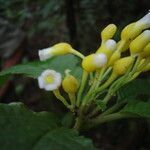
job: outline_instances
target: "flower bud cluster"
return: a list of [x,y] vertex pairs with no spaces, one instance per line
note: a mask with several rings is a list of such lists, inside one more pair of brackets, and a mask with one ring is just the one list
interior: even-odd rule
[[[41,61],[44,61],[51,58],[51,57],[69,54],[73,54],[81,58],[81,66],[83,70],[83,75],[80,83],[72,74],[67,71],[65,77],[62,77],[62,75],[54,70],[48,69],[42,72],[38,79],[39,87],[48,91],[57,91],[62,85],[62,89],[68,94],[71,101],[71,105],[75,105],[78,107],[88,101],[93,100],[95,95],[90,93],[97,91],[101,91],[107,88],[122,76],[128,77],[126,81],[130,81],[136,77],[142,72],[149,71],[150,69],[150,29],[149,31],[150,25],[150,13],[149,13],[139,20],[135,22],[131,23],[125,27],[123,29],[121,33],[120,41],[116,42],[113,38],[117,30],[116,25],[110,24],[102,30],[101,34],[101,43],[98,49],[93,53],[85,56],[79,52],[72,48],[71,44],[65,43],[58,43],[51,47],[39,50],[39,57]],[[66,106],[67,103],[62,97],[59,92],[55,93],[56,97],[61,99]],[[90,79],[91,72],[95,80],[92,79],[92,85],[87,83],[89,83],[88,79]],[[85,85],[87,85],[89,90],[86,95],[84,91]],[[122,53],[128,51],[127,55],[122,58]],[[85,94],[84,96],[85,98],[82,97],[83,93]],[[89,97],[92,95],[94,97]],[[75,107],[73,106],[71,109]]]

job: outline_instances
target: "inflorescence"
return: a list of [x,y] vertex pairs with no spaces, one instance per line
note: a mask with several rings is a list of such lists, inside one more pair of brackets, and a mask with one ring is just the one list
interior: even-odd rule
[[[122,30],[121,35],[120,41],[116,42],[113,38],[117,30],[116,25],[110,24],[103,29],[101,33],[101,44],[95,53],[85,56],[73,48],[70,44],[66,43],[60,43],[56,44],[52,47],[39,50],[39,57],[42,62],[54,56],[58,56],[68,54],[73,54],[79,57],[82,61],[81,65],[83,70],[81,82],[79,82],[72,74],[71,76],[71,71],[66,68],[64,80],[60,73],[50,69],[46,70],[38,77],[39,87],[48,91],[52,91],[59,100],[71,111],[78,114],[79,118],[86,114],[90,117],[106,109],[108,103],[119,88],[133,80],[140,74],[143,72],[150,70],[150,30],[148,30],[150,27],[150,12],[144,16],[144,17],[137,21],[129,24]],[[61,94],[59,89],[61,86],[68,95],[69,101],[63,96]],[[130,52],[128,56],[122,57],[122,53],[126,52],[126,50]]]

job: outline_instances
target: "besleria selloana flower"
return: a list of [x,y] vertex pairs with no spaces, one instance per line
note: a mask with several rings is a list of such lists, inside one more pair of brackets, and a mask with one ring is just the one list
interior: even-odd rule
[[148,14],[144,16],[144,17],[139,20],[135,22],[131,23],[124,28],[121,33],[121,40],[126,41],[130,41],[134,39],[144,30],[148,28],[150,28],[150,13],[148,13]]
[[71,45],[67,43],[59,43],[57,44],[56,44],[51,47],[40,50],[39,51],[39,57],[41,61],[44,61],[54,56],[64,55],[69,54],[73,54],[81,58],[84,58],[84,55],[83,55],[79,52],[74,49],[73,49]]
[[129,47],[130,47],[130,50],[131,54],[137,54],[141,52],[141,50],[142,52],[144,48],[150,41],[150,30],[146,30],[143,32],[132,41]]
[[41,61],[47,60],[48,59],[54,56],[67,54],[71,52],[72,48],[70,44],[66,43],[57,43],[59,44],[55,44],[54,46],[40,50],[39,51],[39,57]]
[[[143,72],[150,70],[150,30],[148,29],[150,26],[150,13],[149,13],[139,20],[131,23],[123,28],[120,39],[117,43],[113,38],[116,32],[117,28],[115,24],[110,24],[103,29],[101,33],[101,42],[99,48],[93,53],[85,56],[78,51],[74,49],[70,44],[66,43],[59,43],[52,46],[39,51],[39,56],[41,61],[46,60],[54,56],[59,56],[69,54],[73,54],[83,59],[77,63],[82,71],[82,78],[76,79],[75,74],[76,69],[72,67],[73,75],[68,68],[64,68],[65,76],[61,79],[61,74],[55,71],[50,69],[43,71],[39,77],[38,76],[39,87],[48,91],[52,91],[55,96],[59,100],[72,112],[74,116],[77,116],[74,127],[76,129],[80,129],[84,128],[85,124],[92,124],[92,127],[98,123],[103,123],[103,119],[107,118],[112,119],[109,115],[116,115],[115,120],[119,116],[120,119],[120,111],[127,102],[118,104],[117,98],[115,103],[115,99],[118,91],[121,87],[130,82],[134,80],[139,75]],[[59,89],[60,85],[62,85],[62,90]],[[61,92],[66,92],[62,96]],[[113,102],[109,103],[112,98]],[[127,53],[123,52],[127,51]]]
[[53,70],[48,69],[44,71],[43,71],[39,77],[38,78],[38,82],[39,86],[41,89],[45,89],[47,91],[52,91],[58,89],[61,84],[62,78],[61,79],[61,74]]
[[146,15],[136,22],[135,27],[140,27],[144,29],[149,28],[150,26],[150,13],[149,11]]

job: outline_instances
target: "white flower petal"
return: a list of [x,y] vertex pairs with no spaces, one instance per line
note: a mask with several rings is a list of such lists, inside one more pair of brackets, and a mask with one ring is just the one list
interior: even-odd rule
[[[40,88],[44,88],[45,90],[50,91],[57,89],[58,89],[61,84],[62,78],[61,79],[61,74],[57,72],[54,70],[46,69],[48,70],[43,71],[39,77],[38,78],[39,86]],[[50,76],[48,75],[52,76],[54,81],[52,82],[54,83],[45,83],[45,78],[48,76]]]
[[136,22],[136,26],[144,25],[146,30],[146,28],[150,28],[150,12],[147,14],[142,18],[138,21]]
[[116,49],[116,41],[112,39],[108,39],[110,40],[107,40],[105,44],[106,44],[106,49],[111,51],[115,51]]
[[43,88],[47,91],[52,91],[58,88],[56,84],[49,84],[47,85]]
[[39,77],[38,78],[38,83],[40,88],[43,89],[44,87],[44,82],[41,76]]
[[61,85],[62,77],[61,79],[61,74],[59,73],[57,73],[55,78],[55,82],[59,87]]
[[46,48],[44,49],[38,51],[40,52],[38,52],[40,60],[43,61],[48,59],[52,57],[53,56],[52,52],[52,48]]
[[103,53],[99,53],[101,54],[95,54],[94,61],[94,62],[97,68],[100,68],[104,66],[107,62],[107,56]]

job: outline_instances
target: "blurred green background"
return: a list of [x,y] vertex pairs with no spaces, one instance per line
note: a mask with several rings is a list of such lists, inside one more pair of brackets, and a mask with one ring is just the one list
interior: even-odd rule
[[[148,12],[150,4],[150,0],[130,0],[126,1],[120,0],[35,0],[0,0],[0,69],[2,70],[17,64],[35,60],[38,59],[38,50],[52,45],[58,42],[69,42],[75,48],[85,54],[94,52],[99,46],[101,41],[100,36],[100,31],[111,22],[117,25],[118,29],[115,39],[118,41],[121,29],[129,23],[137,20],[143,16]],[[93,139],[96,146],[104,150],[124,150],[128,149],[137,150],[146,150],[150,149],[149,142],[150,137],[149,132],[150,128],[148,128],[149,124],[144,121],[127,121],[112,123],[108,125],[102,125],[99,129],[95,129],[85,134]],[[65,112],[63,106],[55,101],[53,95],[40,90],[37,85],[37,81],[18,76],[14,76],[8,79],[10,80],[4,79],[0,82],[6,82],[0,89],[0,102],[7,103],[14,101],[22,101],[32,109],[36,111],[47,110],[52,109],[58,113]],[[146,73],[143,78],[149,78]]]
[[[23,51],[30,53],[30,57],[37,58],[37,49],[47,47],[56,43],[62,41],[70,42],[74,47],[86,53],[96,49],[100,43],[100,38],[99,34],[102,28],[103,28],[110,23],[115,23],[118,27],[118,32],[126,25],[132,21],[135,21],[146,14],[149,8],[150,4],[149,0],[129,0],[127,1],[117,0],[58,0],[5,0],[0,0],[0,12],[1,19],[8,21],[10,25],[15,26],[16,29],[20,29],[24,33],[27,40],[26,47]],[[8,29],[8,34],[11,34],[10,29]]]

